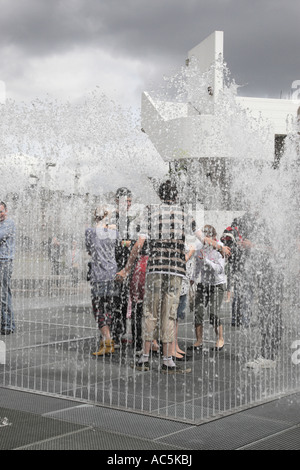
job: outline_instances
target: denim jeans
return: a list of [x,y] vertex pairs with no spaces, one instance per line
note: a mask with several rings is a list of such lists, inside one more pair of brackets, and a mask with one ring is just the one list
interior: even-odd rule
[[187,294],[184,294],[180,296],[177,312],[177,320],[184,320],[185,318],[185,314],[187,306],[187,302],[188,298]]
[[0,260],[0,288],[1,310],[1,331],[15,331],[15,326],[14,315],[12,307],[11,279],[12,273],[12,260]]

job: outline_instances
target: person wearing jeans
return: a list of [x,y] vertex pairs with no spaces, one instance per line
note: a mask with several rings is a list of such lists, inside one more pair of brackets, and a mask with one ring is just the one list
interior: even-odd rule
[[1,335],[7,335],[13,333],[15,329],[15,322],[12,304],[11,279],[12,275],[14,254],[15,254],[15,225],[12,219],[9,218],[6,204],[4,202],[0,202],[0,290],[1,312]]

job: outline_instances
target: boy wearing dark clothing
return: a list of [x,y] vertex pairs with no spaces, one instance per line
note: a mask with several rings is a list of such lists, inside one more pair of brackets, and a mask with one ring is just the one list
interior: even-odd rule
[[[128,260],[131,250],[132,245],[129,234],[130,220],[127,213],[131,205],[132,199],[132,194],[130,190],[125,187],[121,187],[116,192],[115,200],[116,204],[116,227],[119,234],[115,246],[115,257],[118,269],[119,272],[124,268]],[[130,291],[129,293],[130,278],[127,278],[120,286],[119,294],[115,301],[115,312],[112,325],[112,333],[115,341],[115,345],[119,345],[121,340],[122,335],[126,332],[126,323],[129,299]]]

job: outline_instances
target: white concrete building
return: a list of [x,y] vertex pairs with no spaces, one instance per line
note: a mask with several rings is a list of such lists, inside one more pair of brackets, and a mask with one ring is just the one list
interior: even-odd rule
[[[193,83],[190,90],[191,94],[185,102],[165,101],[155,100],[149,93],[144,92],[142,96],[142,127],[148,135],[162,157],[166,161],[172,161],[184,158],[211,158],[215,156],[221,157],[241,157],[232,150],[230,138],[227,142],[227,147],[220,153],[215,137],[217,118],[215,111],[215,106],[224,88],[223,68],[216,66],[211,72],[208,85],[212,88],[207,92],[207,101],[193,93]],[[260,119],[268,128],[268,142],[266,142],[264,154],[259,157],[274,160],[275,143],[276,139],[286,135],[291,120],[296,118],[300,111],[300,100],[276,99],[245,97],[235,96],[236,104],[240,109],[244,109],[255,119]],[[209,71],[214,65],[223,61],[223,32],[216,31],[198,45],[188,52],[187,64],[194,58],[196,59],[199,76]],[[232,121],[228,121],[228,128],[223,129],[228,135],[233,134],[231,130]],[[232,141],[232,145],[237,143]]]
[[[271,165],[276,159],[275,154],[280,152],[291,123],[296,120],[300,113],[300,99],[274,99],[242,97],[228,87],[225,76],[223,47],[224,39],[222,31],[216,31],[195,47],[189,51],[183,78],[186,82],[185,99],[174,96],[170,99],[144,92],[142,96],[141,122],[142,127],[165,162],[169,162],[170,168],[182,170],[193,163],[196,170],[188,171],[190,179],[196,171],[204,183],[196,186],[206,187],[206,194],[198,194],[197,202],[202,202],[205,210],[206,223],[212,223],[221,230],[239,213],[237,207],[233,207],[229,198],[226,201],[226,186],[229,180],[230,166],[241,159],[265,161]],[[224,195],[222,207],[216,205],[216,200],[206,195],[210,190],[213,195],[217,190]]]

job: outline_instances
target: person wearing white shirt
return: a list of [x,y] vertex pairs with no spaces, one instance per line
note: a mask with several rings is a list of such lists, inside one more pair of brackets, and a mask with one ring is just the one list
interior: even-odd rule
[[[204,316],[207,311],[211,324],[214,326],[217,337],[216,345],[214,349],[218,351],[222,350],[224,346],[223,327],[219,318],[219,313],[222,303],[226,285],[225,266],[225,260],[219,251],[212,249],[212,247],[197,240],[195,247],[195,270],[193,279],[196,284],[195,303],[195,323],[196,341],[190,348],[200,352],[203,346],[203,326]],[[203,231],[205,236],[216,241],[216,231],[214,227],[210,225],[206,225]]]

